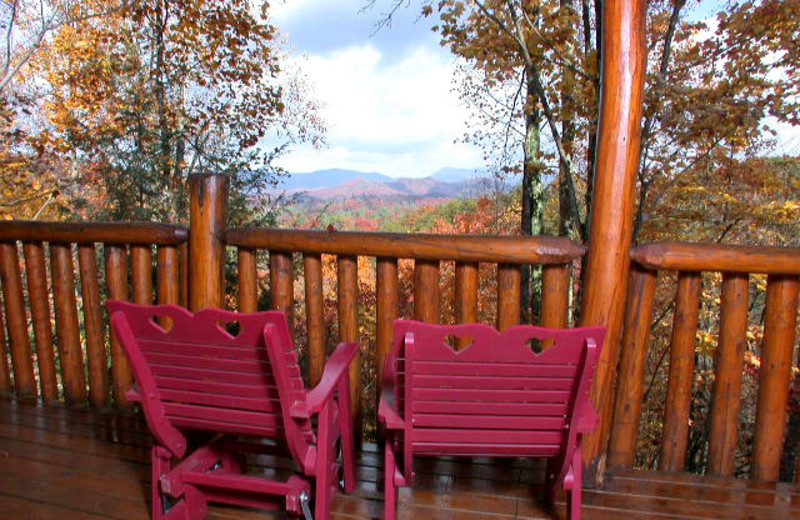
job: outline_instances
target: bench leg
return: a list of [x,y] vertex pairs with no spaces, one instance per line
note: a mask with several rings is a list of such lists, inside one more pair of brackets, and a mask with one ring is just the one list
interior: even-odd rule
[[151,448],[151,486],[152,512],[153,520],[163,520],[166,514],[165,510],[166,508],[160,488],[160,479],[162,475],[168,474],[171,468],[171,454],[164,448],[156,445]]
[[571,465],[572,465],[573,482],[572,489],[567,492],[567,500],[568,518],[571,520],[580,520],[581,513],[582,493],[582,458],[580,445],[574,451]]
[[345,376],[341,381],[338,388],[338,393],[339,413],[341,436],[340,441],[342,449],[342,459],[344,486],[344,491],[348,493],[355,491],[357,483],[356,478],[356,467],[354,445],[354,428],[350,410],[349,377]]
[[395,457],[391,441],[387,439],[385,443],[385,471],[384,480],[385,502],[385,520],[396,520],[397,498],[397,484],[395,480],[395,475],[397,471]]

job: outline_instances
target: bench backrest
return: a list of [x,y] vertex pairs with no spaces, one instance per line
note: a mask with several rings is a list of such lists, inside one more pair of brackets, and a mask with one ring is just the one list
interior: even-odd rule
[[[275,311],[247,314],[206,308],[195,314],[175,305],[144,306],[118,301],[108,301],[107,306],[112,317],[112,326],[130,363],[148,422],[156,437],[173,452],[181,451],[181,431],[191,430],[250,435],[288,440],[293,451],[304,451],[314,440],[309,421],[285,420],[285,413],[294,401],[305,402],[305,389],[284,313]],[[274,357],[279,357],[283,363],[270,363],[267,341]],[[282,396],[278,386],[281,381],[291,394]]]
[[[449,326],[399,320],[395,325],[395,343],[398,407],[405,420],[409,449],[415,453],[479,455],[540,456],[550,457],[563,456],[575,439],[573,428],[582,414],[593,414],[589,400],[589,388],[605,333],[602,326],[559,330],[528,326],[512,327],[501,333],[486,325],[470,324]],[[453,346],[458,338],[471,338],[471,344],[458,350]],[[537,353],[531,345],[531,340],[538,344],[553,345]]]

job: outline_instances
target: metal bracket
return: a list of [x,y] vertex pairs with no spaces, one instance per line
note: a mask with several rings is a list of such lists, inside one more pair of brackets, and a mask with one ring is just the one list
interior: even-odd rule
[[304,520],[314,520],[309,506],[310,502],[310,498],[309,494],[305,491],[300,493],[299,499],[300,505],[304,516]]

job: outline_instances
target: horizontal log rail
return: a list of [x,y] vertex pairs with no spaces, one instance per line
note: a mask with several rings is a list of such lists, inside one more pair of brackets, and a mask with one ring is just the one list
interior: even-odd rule
[[307,253],[364,256],[412,258],[422,260],[453,260],[463,262],[485,262],[515,264],[565,264],[584,255],[584,247],[565,238],[538,236],[540,237],[412,234],[394,233],[273,229],[240,228],[226,230],[225,241],[228,245],[249,249],[262,249],[286,251],[301,251]]
[[0,242],[14,241],[88,244],[92,243],[127,244],[178,245],[188,240],[188,229],[183,226],[159,223],[141,222],[118,223],[114,222],[74,222],[2,221],[0,225]]
[[800,248],[768,247],[758,247],[730,245],[672,242],[663,242],[643,245],[634,248],[631,253],[632,261],[645,268],[656,270],[668,270],[702,272],[724,272],[735,273],[800,275]]
[[[754,445],[749,465],[751,479],[774,481],[778,480],[788,418],[787,408],[796,338],[800,281],[800,248],[755,247],[678,243],[658,243],[635,247],[631,253],[633,266],[628,293],[613,424],[608,459],[609,467],[628,468],[634,465],[644,393],[644,380],[658,276],[660,271],[678,271],[669,359],[668,391],[664,407],[664,419],[659,468],[668,471],[682,471],[686,460],[693,381],[697,378],[695,366],[698,320],[701,298],[701,276],[703,272],[721,273],[719,331],[714,361],[714,376],[709,419],[707,474],[733,476],[735,452],[739,444],[743,370],[750,310],[749,274],[767,274],[767,286],[763,314],[764,336],[758,352],[760,359]],[[795,467],[796,479],[800,469]]]
[[[132,382],[130,368],[116,340],[109,335],[104,308],[105,299],[133,300],[142,303],[185,303],[185,277],[180,276],[181,265],[185,265],[188,230],[182,226],[148,223],[77,223],[0,221],[0,279],[2,283],[3,315],[8,331],[0,330],[0,392],[13,392],[22,396],[40,397],[46,401],[62,400],[79,405],[87,401],[96,407],[116,406],[122,408],[130,406],[123,396]],[[11,363],[6,363],[6,348],[11,353]]]

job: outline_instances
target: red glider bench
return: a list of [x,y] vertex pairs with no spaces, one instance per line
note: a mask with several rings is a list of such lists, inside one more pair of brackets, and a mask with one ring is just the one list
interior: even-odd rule
[[[356,485],[348,368],[359,347],[355,344],[341,344],[330,357],[320,383],[310,391],[305,388],[284,313],[278,312],[239,314],[210,308],[193,314],[177,306],[141,306],[118,301],[107,301],[113,331],[132,366],[136,387],[128,392],[128,399],[140,402],[155,441],[152,451],[152,508],[154,520],[203,518],[209,501],[259,508],[282,509],[309,519],[324,520],[330,518],[330,505],[339,481],[338,449],[341,445],[345,491],[353,491]],[[246,473],[245,453],[272,453],[278,444],[286,446],[299,469],[284,482]],[[186,436],[195,432],[211,433],[211,440],[190,452]]]
[[[393,352],[387,357],[382,395],[379,406],[379,418],[385,429],[385,519],[396,519],[397,486],[411,486],[414,477],[413,460],[414,455],[548,457],[548,495],[551,499],[557,489],[567,489],[569,518],[580,519],[581,489],[581,435],[593,431],[598,418],[589,400],[589,392],[605,333],[601,327],[560,330],[528,326],[512,327],[501,333],[486,325],[472,324],[449,326],[407,321],[396,321]],[[458,351],[450,346],[464,341],[466,337],[472,338],[472,344]],[[553,345],[537,353],[532,347],[532,339],[542,345]]]

